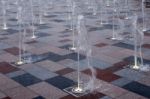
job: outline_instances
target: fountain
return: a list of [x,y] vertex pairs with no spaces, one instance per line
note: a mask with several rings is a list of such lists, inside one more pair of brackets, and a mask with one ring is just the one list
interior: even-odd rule
[[71,18],[71,22],[72,36],[72,41],[73,39],[72,43],[73,43],[71,48],[70,49],[70,50],[75,51],[76,50],[75,43],[75,20],[76,14],[75,16],[76,3],[74,2],[72,2],[71,11],[72,13]]
[[[96,73],[93,67],[90,66],[90,62],[91,52],[92,52],[91,47],[89,43],[89,39],[85,25],[84,18],[84,16],[83,15],[79,15],[78,18],[78,22],[77,27],[78,35],[77,46],[77,50],[76,50],[78,55],[77,58],[78,58],[77,65],[77,85],[69,87],[70,88],[63,89],[67,92],[72,95],[76,97],[80,97],[87,94],[91,92],[95,89],[94,85],[95,77]],[[81,79],[80,68],[80,53],[81,51],[84,52],[87,58],[87,65],[90,70],[91,70],[92,74],[89,82],[88,82],[84,84],[84,81],[83,83]]]
[[128,19],[129,7],[129,5],[128,0],[125,0],[126,9],[128,9],[126,12],[125,19]]
[[106,6],[109,7],[110,5],[110,1],[108,0],[106,0]]
[[8,29],[7,25],[7,21],[6,17],[7,19],[6,12],[6,1],[5,0],[1,0],[2,6],[3,18],[3,29],[6,30]]
[[[16,0],[14,3],[14,4],[17,8],[18,9],[19,4],[19,0]],[[14,18],[18,20],[19,18],[19,14],[17,10],[16,14],[16,18]]]
[[142,19],[143,23],[143,32],[147,31],[146,30],[146,26],[145,17],[145,8],[144,10],[145,6],[144,7],[145,0],[142,0],[142,17],[143,21]]
[[72,13],[71,15],[72,9],[72,0],[68,0],[66,1],[67,3],[68,14],[68,18],[67,16],[68,19],[67,19],[69,24],[69,30],[72,30]]
[[35,29],[34,22],[35,18],[34,20],[35,15],[34,17],[33,3],[33,0],[30,0],[31,13],[32,23],[31,22],[32,32],[32,37],[30,38],[34,39],[38,37],[35,35]]
[[23,38],[22,33],[22,7],[19,6],[18,9],[18,17],[19,31],[19,58],[17,62],[14,64],[19,65],[25,64],[24,63],[24,62],[22,58],[22,39],[23,41],[22,36]]
[[78,46],[77,50],[78,56],[78,62],[77,66],[78,64],[77,68],[78,66],[77,71],[78,74],[77,79],[78,77],[77,84],[78,82],[77,87],[73,88],[73,92],[78,93],[83,93],[83,89],[81,85],[80,87],[80,82],[81,84],[80,79],[80,62],[79,64],[80,60],[80,55],[79,57],[80,53],[81,48],[82,50],[81,46],[82,48],[81,44],[81,40],[82,40],[84,39],[80,39],[82,35],[80,34],[82,34],[81,31],[81,19],[82,21],[84,17],[82,16],[78,16],[78,22],[77,26],[78,34],[78,43],[77,41]]
[[118,40],[120,41],[124,39],[123,34],[124,36],[124,31],[125,25],[124,20],[123,20],[119,18],[118,21],[118,26],[119,28],[116,34],[117,41]]
[[[53,5],[53,2],[51,0],[49,4],[49,0],[46,0],[46,3],[44,9],[46,10],[43,11],[43,15],[46,16],[50,15],[49,14],[48,12],[49,10],[49,5],[52,9]],[[51,4],[51,2],[52,2],[52,3]]]
[[88,9],[91,9],[92,7],[91,3],[92,5],[92,0],[89,0],[87,1]]
[[[138,52],[137,43],[137,34],[136,33],[137,31],[134,32],[134,64],[132,68],[135,69],[139,69],[137,55],[137,50]],[[136,24],[137,18],[136,18],[134,23],[133,24],[135,30],[137,29],[136,26]]]
[[96,15],[97,14],[98,6],[96,0],[93,0],[92,3],[93,15]]
[[41,1],[42,0],[38,0],[38,4],[39,12],[39,24],[44,24],[43,19],[43,14],[44,10],[43,12],[43,6],[40,5],[42,4],[43,5]]
[[116,5],[115,7],[116,2],[115,1],[117,0],[114,0],[113,5],[113,15],[112,24],[112,28],[113,32],[112,37],[111,39],[113,40],[117,40],[117,39],[115,31],[115,21],[114,23],[115,19],[115,17],[116,7],[115,9]]
[[[113,25],[112,26],[113,33],[112,33],[112,38],[109,38],[113,40],[123,40],[123,37],[121,37],[121,33],[123,33],[125,25],[124,24],[123,20],[120,19],[120,14],[119,11],[118,11],[119,9],[117,9],[117,6],[118,6],[116,0],[113,1],[113,19],[112,19],[112,23]],[[119,29],[117,28],[117,30],[116,30],[116,23],[118,28],[119,27]],[[118,32],[117,30],[119,30]],[[118,23],[118,24],[117,23]]]
[[113,17],[112,21],[113,25],[112,26],[113,31],[113,35],[111,39],[114,40],[116,40],[116,36],[115,29],[115,21],[114,23],[115,17],[115,13],[114,15],[115,11],[113,9]]
[[104,15],[105,21],[106,22],[102,24],[109,24],[109,12],[108,14],[109,9],[108,11],[109,8],[106,3],[107,3],[106,1],[104,6],[103,7],[104,13],[105,17]]
[[23,12],[22,10],[23,15],[24,15],[22,19],[24,20],[22,21],[23,27],[23,31],[22,44],[22,57],[24,64],[31,63],[31,60],[32,56],[31,58],[29,53],[27,53],[27,50],[25,42],[27,42],[28,38],[27,40],[27,28],[30,27],[30,23],[29,20],[31,20],[27,18],[30,17],[26,14],[24,14],[28,12],[26,8],[25,9],[26,5],[22,5],[24,6]]
[[27,5],[25,3],[21,3],[24,1],[20,1],[18,7],[18,12],[17,10],[18,14],[18,18],[19,32],[19,58],[17,62],[11,64],[18,66],[25,64],[34,62],[35,60],[36,62],[36,58],[35,57],[31,57],[33,56],[29,53],[27,53],[26,48],[25,42],[28,40],[26,39],[27,33],[26,29],[29,27],[30,27],[30,19],[28,18],[30,14],[24,14],[27,13],[30,8],[28,9],[27,10],[26,6],[30,4],[27,3]]
[[[135,15],[131,17],[128,18],[131,20],[133,28],[132,30],[133,34],[134,46],[134,64],[129,66],[131,68],[135,70],[144,71],[145,72],[150,71],[150,66],[148,64],[144,64],[143,61],[142,52],[142,48],[144,36],[144,34],[142,30],[143,29],[138,28],[137,25],[137,19],[138,19],[137,15]],[[140,60],[141,62],[138,61],[138,53],[140,56]]]
[[100,25],[104,24],[103,23],[103,17],[102,19],[103,15],[103,2],[104,1],[100,0],[100,17],[99,15],[100,19]]

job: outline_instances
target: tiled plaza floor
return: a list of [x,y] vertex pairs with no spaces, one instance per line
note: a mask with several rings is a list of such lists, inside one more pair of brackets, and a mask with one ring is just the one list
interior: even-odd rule
[[[32,34],[30,29],[27,30],[27,36],[24,44],[26,51],[31,57],[36,59],[33,63],[25,64],[20,66],[16,66],[11,63],[18,61],[19,50],[18,46],[19,34],[17,22],[14,18],[15,14],[14,11],[16,11],[11,3],[7,11],[8,30],[4,30],[0,29],[0,99],[150,99],[150,72],[142,72],[130,69],[131,68],[123,68],[133,62],[133,45],[128,43],[124,41],[114,41],[109,39],[112,35],[112,24],[104,25],[97,24],[99,21],[99,15],[94,16],[89,12],[86,13],[87,25],[88,33],[89,33],[92,45],[92,50],[91,65],[95,68],[96,72],[96,84],[100,87],[93,92],[84,96],[77,98],[62,90],[66,88],[75,85],[77,81],[77,53],[69,50],[72,44],[72,32],[68,30],[67,23],[67,9],[65,5],[65,0],[55,0],[58,1],[54,3],[54,8],[49,10],[48,9],[49,15],[42,18],[45,24],[41,25],[35,24],[36,28],[36,35],[39,37],[35,39],[31,39]],[[150,32],[146,31],[144,38],[144,43],[142,47],[143,53],[144,62],[150,65]],[[87,82],[89,75],[90,77],[90,72],[87,66],[86,58],[84,54],[80,54],[81,76],[82,80]],[[131,10],[136,11],[141,19],[141,15],[140,5],[141,0],[129,0],[132,6]],[[2,17],[0,15],[0,22],[2,21]]]

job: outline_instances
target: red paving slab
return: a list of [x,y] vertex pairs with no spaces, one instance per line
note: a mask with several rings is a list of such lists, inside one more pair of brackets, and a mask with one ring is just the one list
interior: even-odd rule
[[[111,82],[120,78],[121,77],[117,75],[112,73],[112,72],[105,70],[101,70],[97,68],[96,69],[96,77],[99,79],[109,82]],[[84,70],[83,73],[85,73],[89,75],[91,75],[91,71],[88,69],[86,70]]]
[[110,67],[106,69],[104,70],[106,71],[115,72],[122,69],[130,64],[128,63],[130,62],[122,61],[114,64],[112,64],[114,65]]
[[4,49],[5,51],[13,55],[19,55],[19,49],[16,47],[11,47],[13,48]]
[[104,94],[97,92],[96,92],[92,94],[88,94],[84,96],[77,98],[71,95],[66,96],[59,99],[99,99],[105,96]]
[[100,47],[103,47],[109,45],[105,43],[99,43],[94,46]]
[[143,47],[146,48],[150,49],[150,44],[144,44]]
[[12,72],[19,70],[19,69],[13,66],[6,62],[0,62],[0,73],[4,73],[4,74]]

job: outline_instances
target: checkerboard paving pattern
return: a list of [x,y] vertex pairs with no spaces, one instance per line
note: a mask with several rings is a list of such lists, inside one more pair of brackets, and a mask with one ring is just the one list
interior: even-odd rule
[[[96,89],[92,92],[81,97],[77,98],[65,92],[63,89],[73,86],[77,84],[77,68],[78,64],[77,59],[77,54],[75,51],[71,51],[69,47],[72,47],[72,32],[69,28],[69,23],[67,19],[68,13],[65,0],[55,0],[54,7],[47,11],[48,15],[44,16],[43,17],[44,24],[41,25],[37,23],[34,24],[36,28],[36,39],[31,39],[32,33],[31,28],[28,28],[25,40],[23,44],[26,50],[24,54],[28,56],[33,62],[19,66],[12,64],[12,62],[18,61],[19,50],[24,50],[19,48],[19,31],[18,27],[17,20],[12,17],[15,16],[16,10],[14,9],[7,9],[7,20],[9,28],[8,30],[1,29],[2,25],[0,22],[0,26],[0,99],[150,99],[150,72],[142,72],[130,69],[125,67],[133,63],[133,44],[128,43],[128,41],[114,41],[110,39],[112,35],[112,23],[107,24],[103,26],[99,24],[100,21],[99,14],[92,16],[92,12],[85,10],[84,13],[86,17],[86,25],[91,42],[92,48],[92,55],[90,58],[90,64],[95,70],[95,79],[94,86]],[[90,81],[91,75],[91,71],[88,67],[86,56],[82,51],[80,54],[80,75],[82,82],[87,83]],[[146,31],[144,35],[144,43],[142,47],[143,53],[144,63],[150,64],[150,31]],[[140,6],[141,2],[137,0],[128,0],[131,5],[132,5],[131,9],[135,12],[141,17]],[[124,0],[120,0],[120,4],[123,4]],[[0,14],[0,21],[2,23],[2,17]],[[35,13],[38,18],[38,12],[35,11]],[[14,6],[13,4],[10,4],[10,8]],[[110,22],[111,20],[111,12],[110,15]],[[143,25],[140,22],[139,25]],[[148,27],[150,24],[147,23]],[[80,0],[77,1],[81,3]],[[148,16],[145,17],[149,18]]]

